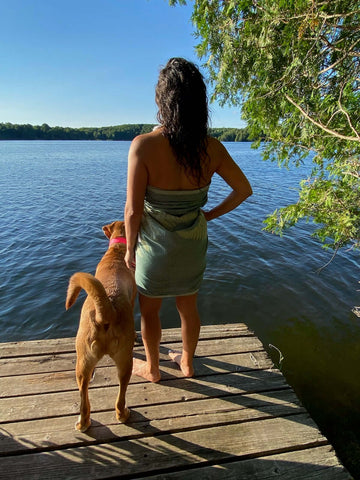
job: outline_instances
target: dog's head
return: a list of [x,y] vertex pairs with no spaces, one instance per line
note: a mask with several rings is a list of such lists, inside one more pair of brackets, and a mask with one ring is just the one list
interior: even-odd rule
[[111,224],[103,226],[102,229],[107,238],[109,239],[117,237],[126,237],[125,232],[125,225],[124,221],[115,221],[111,223]]

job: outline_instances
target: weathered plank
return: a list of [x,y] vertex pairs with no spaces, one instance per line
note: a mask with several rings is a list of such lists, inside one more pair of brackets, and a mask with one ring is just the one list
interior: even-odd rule
[[[15,396],[70,390],[77,390],[77,386],[74,369],[71,370],[49,373],[32,374],[20,375],[16,377],[16,381],[10,376],[0,378],[0,398]],[[233,354],[220,356],[199,357],[194,359],[194,367],[196,371],[196,376],[210,375],[214,373],[228,373],[240,371],[252,370],[258,368],[263,369],[272,367],[272,363],[265,352],[256,352],[252,353]],[[117,370],[115,366],[111,365],[106,367],[102,366],[96,369],[95,377],[90,388],[109,386],[114,386],[118,384]],[[169,379],[174,377],[183,378],[182,372],[171,360],[161,360],[160,365],[163,380]],[[133,376],[132,383],[138,383],[144,380],[139,377]]]
[[[180,402],[210,397],[219,397],[231,394],[239,394],[269,391],[287,387],[283,376],[277,370],[255,370],[248,372],[236,372],[228,374],[217,374],[198,378],[166,380],[158,384],[141,383],[137,384],[130,384],[127,393],[127,402],[129,406],[141,406],[155,404]],[[72,415],[78,412],[79,406],[79,394],[75,391],[70,391],[18,397],[15,402],[13,398],[0,398],[0,422],[8,422],[55,416]],[[93,412],[113,409],[119,387],[111,386],[107,388],[93,388],[90,396],[91,408]]]
[[22,455],[15,457],[1,457],[2,472],[6,472],[7,478],[48,479],[95,479],[112,477],[122,475],[142,475],[146,472],[159,471],[166,469],[183,468],[187,465],[193,465],[211,461],[218,463],[236,457],[240,459],[255,455],[259,457],[295,449],[296,450],[328,444],[326,438],[322,436],[308,414],[299,415],[226,425],[222,428],[213,427],[163,435],[89,446],[31,454],[31,462],[28,455]]
[[[75,337],[69,337],[71,338],[51,339],[38,340],[15,342],[0,343],[0,359],[6,358],[36,355],[47,355],[50,353],[71,353],[75,352]],[[241,336],[250,336],[254,335],[245,324],[232,324],[220,325],[207,325],[201,327],[200,339],[211,339]],[[179,328],[171,328],[162,330],[162,343],[166,343],[179,341]],[[140,339],[140,334],[138,334]]]
[[[74,370],[76,361],[76,355],[74,351],[73,353],[68,353],[41,355],[36,355],[28,357],[24,357],[4,358],[0,360],[0,377],[7,376],[12,376],[36,373],[51,373],[69,370]],[[262,351],[263,347],[260,341],[255,336],[244,336],[240,342],[238,337],[233,337],[217,339],[216,342],[206,339],[199,342],[196,352],[197,357],[239,353]],[[162,344],[160,348],[161,359],[167,359],[167,353],[169,349],[175,350],[181,348],[181,342]],[[100,366],[113,365],[113,361],[107,355],[97,364]],[[134,348],[134,355],[138,357],[143,350],[143,346]]]
[[49,354],[49,352],[56,353],[70,353],[75,352],[75,340],[74,336],[69,338],[48,339],[38,340],[34,340],[14,342],[0,343],[0,359],[7,358],[17,357],[36,355]]
[[284,453],[239,461],[228,462],[221,465],[214,465],[188,469],[174,472],[160,473],[154,475],[143,477],[135,477],[139,480],[155,480],[202,480],[273,480],[281,478],[281,480],[350,480],[350,476],[339,462],[331,446],[327,445],[309,449]]
[[251,394],[234,397],[210,398],[176,404],[150,405],[146,407],[136,407],[131,410],[131,415],[127,424],[119,424],[116,420],[114,411],[96,412],[91,415],[92,425],[88,432],[82,434],[73,429],[78,416],[59,417],[23,422],[6,423],[0,431],[0,456],[9,453],[20,453],[32,450],[45,450],[68,446],[81,446],[94,443],[102,443],[114,441],[123,438],[136,438],[142,436],[156,435],[215,425],[220,426],[228,423],[249,421],[303,413],[305,412],[292,390],[287,389],[263,394]]

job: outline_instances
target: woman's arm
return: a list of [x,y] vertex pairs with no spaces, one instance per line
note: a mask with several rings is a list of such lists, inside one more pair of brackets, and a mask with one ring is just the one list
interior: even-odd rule
[[211,154],[216,159],[217,165],[215,172],[221,176],[228,185],[232,188],[232,192],[218,205],[209,211],[203,212],[206,219],[208,221],[212,220],[229,212],[234,209],[249,197],[252,193],[252,189],[249,182],[243,172],[231,157],[223,145],[218,141],[212,138],[211,150]]
[[127,189],[127,195],[125,209],[125,227],[127,243],[127,249],[125,257],[125,262],[128,268],[134,269],[135,255],[135,248],[143,211],[146,188],[148,181],[148,173],[143,158],[143,138],[140,136],[134,139],[130,147],[128,158]]

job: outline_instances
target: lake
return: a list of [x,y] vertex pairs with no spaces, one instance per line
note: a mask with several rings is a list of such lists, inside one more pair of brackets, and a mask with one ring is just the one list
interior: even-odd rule
[[[331,252],[327,252],[309,235],[313,227],[304,222],[281,238],[262,231],[264,218],[275,209],[297,200],[298,183],[310,170],[310,164],[288,171],[261,159],[259,150],[252,150],[249,143],[226,143],[229,152],[247,175],[254,190],[253,196],[233,212],[209,223],[208,265],[199,298],[199,306],[203,325],[244,322],[255,332],[313,417],[335,447],[341,459],[355,477],[360,474],[360,320],[351,310],[360,303],[359,284],[359,255],[351,251],[341,251],[326,268],[318,272],[331,258]],[[125,203],[128,142],[30,141],[2,141],[0,145],[0,249],[1,255],[0,314],[0,342],[76,336],[81,300],[66,313],[64,306],[68,279],[75,271],[87,271],[92,273],[109,244],[100,227],[122,217]],[[180,326],[173,299],[165,299],[162,311],[163,328]],[[215,176],[209,192],[209,208],[230,191],[220,178]],[[140,328],[139,312],[136,308],[136,329]],[[284,358],[279,366],[280,352]]]

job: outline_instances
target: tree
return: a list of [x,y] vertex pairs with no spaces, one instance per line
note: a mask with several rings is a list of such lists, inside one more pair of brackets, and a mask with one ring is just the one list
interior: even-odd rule
[[[250,134],[254,139],[263,134],[264,159],[276,160],[283,165],[299,164],[310,155],[313,167],[310,176],[300,183],[298,203],[276,210],[266,221],[266,229],[279,234],[302,219],[311,220],[316,224],[314,235],[327,247],[337,250],[345,245],[360,248],[360,9],[358,0],[195,0],[192,18],[200,43],[197,47],[198,56],[204,60],[214,87],[214,97],[222,102],[241,107],[243,117],[247,122]],[[186,0],[169,0],[170,5],[185,4]]]

